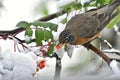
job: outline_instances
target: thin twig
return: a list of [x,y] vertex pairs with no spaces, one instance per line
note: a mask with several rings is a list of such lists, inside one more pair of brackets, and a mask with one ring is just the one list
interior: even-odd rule
[[109,50],[101,50],[105,53],[108,53],[115,54],[119,56],[120,56],[120,51],[113,48]]
[[100,38],[98,38],[99,40],[106,44],[109,48],[110,49],[112,49],[113,48],[111,44],[106,40],[104,40]]
[[[26,41],[24,40],[19,39],[21,38],[15,37],[15,38],[21,43],[26,43]],[[30,39],[32,40],[28,43],[35,42],[35,39]],[[13,38],[8,38],[11,39]]]
[[119,56],[120,56],[120,51],[113,48],[111,44],[106,40],[104,40],[100,38],[98,38],[98,39],[107,45],[109,49],[103,50],[101,50],[105,53],[110,53],[115,54]]
[[4,36],[13,35],[25,30],[25,28],[17,28],[15,29],[6,31],[4,30],[0,30],[0,36]]
[[113,60],[117,60],[115,61],[120,62],[120,59],[112,58],[111,57],[111,61]]

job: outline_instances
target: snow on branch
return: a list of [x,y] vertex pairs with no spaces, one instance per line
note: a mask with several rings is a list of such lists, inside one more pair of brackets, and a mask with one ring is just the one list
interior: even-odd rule
[[105,53],[110,53],[115,54],[119,56],[120,56],[120,51],[113,48],[111,49],[107,49],[102,51]]

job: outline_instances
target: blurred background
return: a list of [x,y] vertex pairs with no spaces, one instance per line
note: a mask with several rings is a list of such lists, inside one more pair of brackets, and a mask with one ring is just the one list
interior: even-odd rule
[[[41,18],[41,17],[54,13],[58,11],[60,6],[65,4],[69,2],[70,1],[75,1],[73,0],[33,0],[0,0],[0,30],[10,30],[15,29],[16,24],[21,21],[30,21],[28,22],[34,21]],[[83,47],[81,46],[82,47],[75,48],[72,58],[69,58],[67,54],[65,53],[62,60],[62,65],[61,80],[85,80],[92,79],[94,80],[105,79],[112,74],[112,72],[109,67],[108,67],[104,61],[91,51],[89,51]],[[55,71],[55,59],[53,58],[48,58],[47,60],[47,64],[48,66],[38,72],[40,73],[36,74],[40,76],[37,77],[42,78],[39,80],[53,80]],[[110,28],[112,29],[105,29],[101,32],[103,33],[102,39],[108,40],[112,46],[116,49],[120,50],[120,37],[117,32],[115,32],[114,28]],[[0,45],[3,51],[7,49],[11,49],[13,51],[12,47],[14,46],[12,41],[8,40],[4,41],[5,40],[0,40]],[[65,25],[65,24],[60,23],[61,19],[66,16],[66,14],[61,17],[51,20],[51,22],[59,24],[59,31],[63,31],[60,29],[64,29]],[[98,39],[93,41],[94,45],[98,47],[99,49],[100,45],[102,45],[102,49],[108,49],[108,47],[103,43],[99,40]],[[88,1],[88,2],[91,0],[78,0],[83,4]],[[75,14],[74,12],[69,15],[70,16],[76,15]],[[115,26],[120,27],[120,22]],[[85,10],[83,9],[79,10],[82,12]],[[59,34],[56,33],[58,37]],[[80,13],[79,11],[78,13]],[[57,37],[56,38],[57,40]]]

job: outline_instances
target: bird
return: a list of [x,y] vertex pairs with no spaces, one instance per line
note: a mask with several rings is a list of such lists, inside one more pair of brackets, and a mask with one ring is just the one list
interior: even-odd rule
[[101,36],[101,33],[100,33],[113,18],[119,14],[119,10],[118,12],[114,12],[114,11],[118,6],[119,8],[120,2],[120,0],[114,0],[109,4],[105,5],[102,7],[96,9],[92,9],[88,11],[84,12],[86,13],[77,14],[70,19],[67,23],[65,29],[60,33],[59,38],[59,42],[56,46],[57,49],[59,50],[62,46],[66,44],[75,45],[83,45],[92,41],[97,38]]

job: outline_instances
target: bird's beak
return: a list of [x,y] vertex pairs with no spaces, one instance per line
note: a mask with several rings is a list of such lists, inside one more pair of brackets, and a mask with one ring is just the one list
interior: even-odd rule
[[66,44],[64,43],[58,43],[56,47],[57,51],[58,50],[64,45]]

